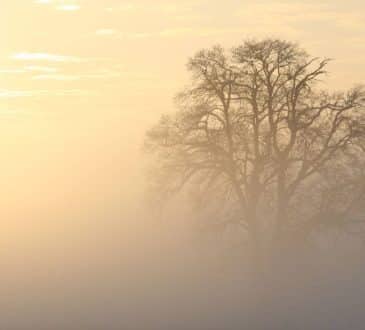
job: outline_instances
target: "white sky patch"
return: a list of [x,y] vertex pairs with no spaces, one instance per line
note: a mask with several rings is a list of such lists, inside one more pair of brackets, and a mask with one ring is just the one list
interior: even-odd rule
[[113,29],[99,29],[96,31],[96,35],[101,36],[109,36],[117,34],[117,31]]
[[20,53],[17,53],[11,56],[13,60],[32,61],[38,61],[57,62],[78,62],[82,61],[80,59],[76,57],[60,55],[45,53],[37,53],[24,52]]
[[119,39],[136,39],[159,38],[178,38],[185,37],[194,38],[198,38],[214,36],[220,36],[226,34],[242,34],[244,31],[242,27],[220,28],[197,28],[183,27],[181,28],[174,28],[153,32],[141,32],[121,33],[117,33],[113,35],[115,37]]
[[106,7],[105,10],[109,12],[128,12],[133,11],[156,12],[174,14],[182,13],[191,12],[194,5],[198,2],[197,0],[189,1],[185,0],[178,3],[171,3],[171,1],[165,1],[161,2],[153,1],[137,4],[136,1],[132,1],[129,3],[125,3],[117,4],[113,6]]
[[116,6],[112,7],[108,7],[107,6],[106,11],[110,12],[117,11],[129,11],[137,9],[137,6],[134,4],[130,3],[126,3],[124,4],[120,4]]
[[32,72],[47,73],[55,73],[59,71],[58,68],[53,67],[39,66],[26,66],[22,68],[0,68],[0,74],[6,74],[10,75],[14,74],[18,75],[19,74],[23,74]]
[[23,69],[10,69],[4,68],[6,69],[0,69],[0,74],[19,74],[26,73],[27,71]]
[[53,67],[39,66],[27,66],[26,65],[25,70],[32,72],[50,73],[53,73],[58,72],[58,69]]
[[65,11],[77,11],[81,9],[81,6],[76,3],[70,3],[69,1],[51,0],[37,0],[33,1],[37,4],[44,5],[49,5],[54,4],[56,10]]
[[77,75],[71,75],[53,74],[40,74],[42,75],[37,75],[32,78],[34,80],[46,80],[63,81],[76,81],[82,79],[82,77]]
[[34,2],[38,4],[51,4],[52,2],[52,0],[35,0]]
[[34,97],[51,96],[75,96],[88,95],[92,94],[90,91],[81,89],[61,89],[49,90],[45,89],[37,90],[18,90],[0,89],[0,99],[24,98]]
[[56,6],[56,9],[62,11],[77,11],[81,9],[81,6],[76,4],[63,4]]
[[89,73],[77,75],[71,75],[73,74],[68,75],[58,74],[42,74],[36,75],[31,78],[34,80],[43,80],[64,81],[76,81],[84,79],[108,79],[117,78],[121,76],[122,75],[118,72],[110,70],[104,70],[97,72],[93,73]]
[[11,90],[4,89],[0,89],[0,99],[3,98],[13,98],[24,97],[28,97],[33,96],[33,93],[30,91]]

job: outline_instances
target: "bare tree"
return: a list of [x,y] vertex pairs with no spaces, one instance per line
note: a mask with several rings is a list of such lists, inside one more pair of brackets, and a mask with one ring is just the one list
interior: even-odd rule
[[155,183],[168,194],[178,191],[187,185],[195,184],[199,191],[201,201],[207,203],[214,201],[223,211],[219,216],[221,224],[235,223],[246,231],[250,247],[258,257],[269,250],[280,254],[286,250],[292,238],[306,237],[326,222],[336,221],[336,215],[344,221],[364,197],[363,175],[351,169],[354,164],[359,169],[365,165],[363,154],[365,130],[363,108],[365,96],[362,87],[356,87],[345,93],[330,93],[318,89],[319,82],[327,72],[326,68],[330,60],[311,57],[297,45],[286,41],[269,39],[261,41],[248,41],[228,52],[219,46],[198,52],[188,63],[188,69],[192,74],[192,84],[177,96],[178,112],[173,115],[164,116],[158,124],[148,132],[146,146],[159,157],[155,175]]

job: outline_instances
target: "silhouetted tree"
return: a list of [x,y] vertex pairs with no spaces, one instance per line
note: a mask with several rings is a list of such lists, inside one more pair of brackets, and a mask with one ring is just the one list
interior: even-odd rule
[[344,93],[330,93],[319,89],[318,82],[325,76],[329,59],[313,58],[295,44],[280,40],[267,39],[262,41],[248,41],[228,52],[219,46],[198,52],[188,63],[188,69],[192,75],[191,85],[177,96],[178,112],[172,115],[164,116],[158,124],[148,132],[146,146],[159,157],[155,172],[155,182],[166,195],[193,184],[201,205],[219,206],[211,221],[217,224],[236,224],[246,231],[250,247],[260,257],[266,250],[281,254],[287,249],[292,240],[306,239],[309,235],[323,227],[358,219],[359,209],[365,195],[364,172],[365,159],[363,155],[365,146],[364,108],[365,95],[362,87],[356,87]]

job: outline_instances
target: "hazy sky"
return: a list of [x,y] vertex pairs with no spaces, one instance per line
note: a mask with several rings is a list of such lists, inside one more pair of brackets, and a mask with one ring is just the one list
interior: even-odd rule
[[122,237],[112,229],[122,226],[127,234],[132,224],[126,212],[142,188],[143,178],[140,150],[145,130],[158,119],[160,114],[173,109],[172,96],[189,81],[185,69],[186,59],[201,48],[220,43],[230,48],[246,38],[278,37],[300,42],[313,55],[335,58],[330,68],[329,87],[345,88],[365,80],[365,2],[361,0],[284,1],[204,0],[0,0],[0,192],[1,208],[0,253],[2,269],[2,285],[24,292],[25,287],[31,289],[34,278],[40,283],[51,274],[68,288],[74,275],[63,276],[70,265],[85,274],[87,270],[80,261],[101,260],[112,263],[105,255],[115,250],[114,241],[126,248],[132,238],[130,233]]
[[15,218],[22,222],[26,214],[32,218],[47,214],[74,214],[99,207],[107,208],[109,203],[125,203],[134,197],[136,182],[141,181],[140,149],[145,129],[155,122],[161,113],[172,109],[172,97],[187,81],[185,66],[188,57],[201,48],[221,43],[229,47],[247,38],[268,36],[285,38],[299,42],[314,55],[334,58],[329,83],[331,87],[342,88],[362,81],[365,74],[364,58],[365,50],[365,3],[359,0],[309,1],[175,0],[136,0],[132,1],[102,0],[1,0],[0,11],[0,146],[2,218]]
[[[19,208],[52,208],[53,202],[61,208],[82,198],[89,204],[92,198],[111,200],[107,193],[122,200],[127,198],[139,172],[138,159],[144,131],[161,113],[172,109],[172,97],[187,81],[185,66],[188,57],[201,48],[221,43],[229,47],[247,38],[272,36],[285,38],[299,42],[314,55],[334,58],[331,68],[333,72],[329,80],[331,87],[341,88],[363,81],[365,70],[363,63],[365,51],[365,3],[360,0],[305,1],[179,0],[1,0],[0,9],[0,132],[1,182],[0,195],[7,212],[20,212]],[[129,189],[119,188],[124,184]]]

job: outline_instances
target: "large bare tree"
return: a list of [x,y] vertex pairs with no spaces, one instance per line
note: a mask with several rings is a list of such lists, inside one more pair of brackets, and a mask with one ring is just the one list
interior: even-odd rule
[[325,77],[329,60],[311,57],[297,45],[286,41],[268,39],[261,41],[248,41],[228,52],[219,46],[199,52],[189,60],[188,69],[192,75],[191,85],[177,96],[178,111],[171,115],[166,115],[148,133],[146,146],[159,157],[156,163],[154,181],[160,189],[160,193],[170,194],[179,191],[186,186],[193,185],[202,205],[219,208],[210,219],[214,224],[235,224],[246,231],[250,248],[259,256],[268,250],[280,254],[287,250],[292,240],[306,239],[312,233],[325,226],[360,221],[360,208],[365,196],[364,165],[365,132],[364,109],[365,93],[359,86],[343,93],[330,93],[320,89],[321,80]]

